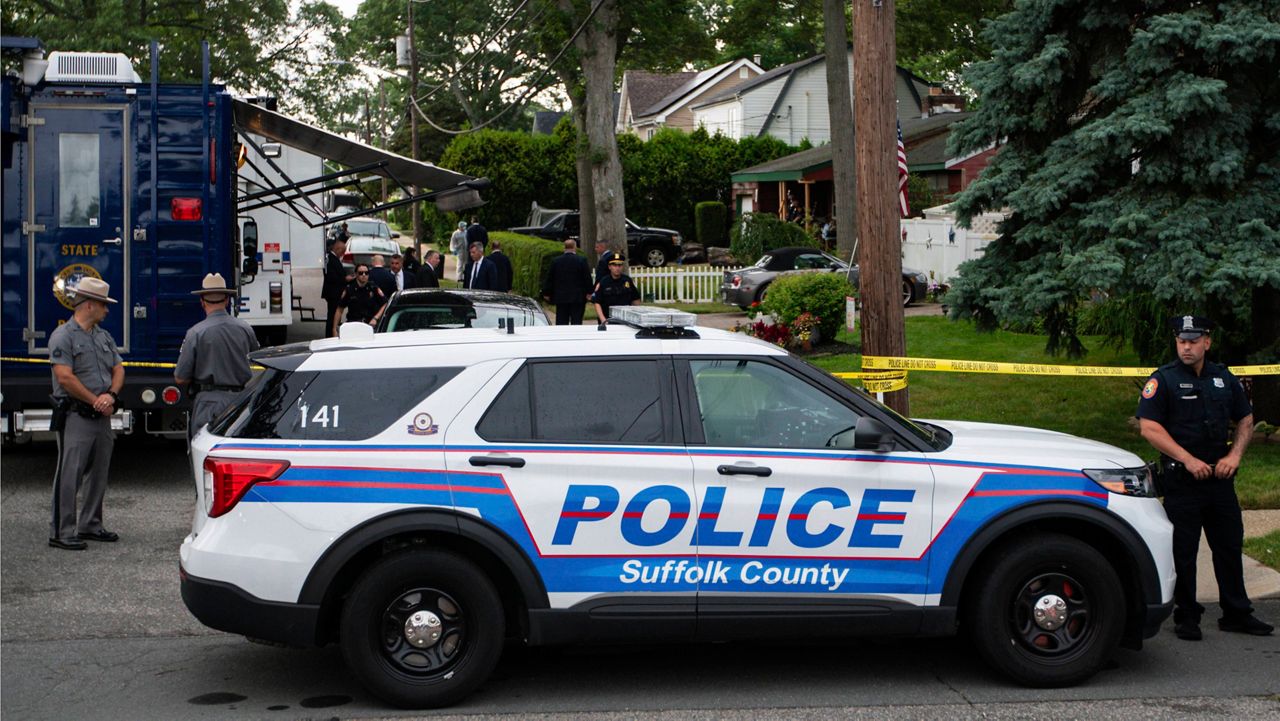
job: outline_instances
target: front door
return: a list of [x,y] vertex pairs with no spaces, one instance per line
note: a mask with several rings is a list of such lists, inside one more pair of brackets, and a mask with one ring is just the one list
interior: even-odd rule
[[[30,125],[29,194],[27,237],[29,252],[28,292],[31,299],[27,335],[30,351],[47,353],[49,334],[70,316],[73,303],[67,291],[86,276],[98,277],[110,285],[111,296],[119,302],[101,325],[111,334],[122,351],[128,351],[130,303],[128,281],[129,227],[129,173],[125,150],[130,138],[127,105],[32,105],[31,112],[37,120]],[[56,300],[46,300],[51,293]]]

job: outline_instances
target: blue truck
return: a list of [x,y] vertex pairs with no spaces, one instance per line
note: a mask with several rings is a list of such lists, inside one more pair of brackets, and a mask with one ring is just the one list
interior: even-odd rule
[[[51,386],[47,342],[53,330],[71,316],[69,292],[81,278],[92,276],[110,283],[112,296],[119,301],[103,324],[115,339],[125,360],[127,379],[113,427],[176,436],[186,434],[188,398],[173,382],[172,367],[187,329],[204,316],[192,292],[206,273],[219,272],[242,288],[256,279],[264,256],[254,215],[280,211],[315,228],[411,202],[432,201],[447,211],[479,206],[479,191],[488,183],[361,144],[274,112],[272,107],[235,98],[223,86],[210,82],[207,45],[201,83],[159,82],[159,52],[153,42],[149,83],[141,80],[124,54],[52,52],[46,59],[39,40],[7,37],[0,40],[0,51],[20,65],[0,79],[0,124],[3,152],[3,213],[0,219],[0,344],[2,392],[0,430],[7,441],[48,429]],[[400,189],[396,199],[337,214],[324,210],[312,197],[344,189],[359,192],[361,179],[371,174],[387,177]],[[294,178],[277,162],[282,144],[340,163],[343,169],[311,178]],[[270,310],[292,317],[290,297],[272,298]],[[270,176],[274,182],[243,183],[240,174],[248,162],[255,178]],[[277,238],[263,238],[268,261],[281,250]]]

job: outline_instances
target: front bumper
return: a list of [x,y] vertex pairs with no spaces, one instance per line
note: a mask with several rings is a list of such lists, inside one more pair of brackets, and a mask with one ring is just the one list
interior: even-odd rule
[[302,647],[318,645],[317,635],[320,612],[319,605],[276,602],[260,599],[232,584],[191,576],[179,565],[181,593],[184,603],[195,618],[210,628],[262,640]]

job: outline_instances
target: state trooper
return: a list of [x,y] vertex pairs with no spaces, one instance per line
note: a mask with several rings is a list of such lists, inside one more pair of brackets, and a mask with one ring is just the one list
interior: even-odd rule
[[[1268,636],[1274,628],[1255,617],[1244,585],[1242,561],[1243,527],[1241,512],[1233,481],[1253,431],[1252,409],[1240,381],[1222,365],[1204,359],[1211,345],[1211,322],[1202,317],[1189,315],[1171,319],[1178,359],[1157,369],[1144,385],[1137,411],[1142,435],[1160,454],[1160,477],[1166,513],[1174,527],[1173,552],[1176,575],[1174,620],[1176,637],[1185,640],[1201,640],[1199,621],[1205,609],[1196,600],[1196,560],[1202,527],[1211,549],[1222,615],[1218,622],[1219,630]],[[1231,421],[1237,423],[1233,435],[1230,430]]]
[[[102,526],[102,512],[114,439],[110,423],[124,382],[122,358],[110,333],[100,327],[115,300],[109,297],[110,286],[99,278],[85,277],[68,293],[74,304],[73,317],[51,333],[49,341],[54,411],[52,425],[57,434],[58,460],[52,489],[52,514],[48,544],[52,547],[67,550],[85,550],[87,540],[115,543],[120,537]],[[76,510],[77,494],[83,487],[84,499],[78,516]]]
[[227,407],[252,376],[247,355],[260,347],[253,328],[246,322],[229,314],[227,309],[228,301],[234,294],[220,274],[212,272],[204,278],[201,289],[191,292],[199,297],[206,318],[188,330],[183,341],[174,373],[175,381],[181,385],[190,384],[193,403],[188,430],[191,437]]

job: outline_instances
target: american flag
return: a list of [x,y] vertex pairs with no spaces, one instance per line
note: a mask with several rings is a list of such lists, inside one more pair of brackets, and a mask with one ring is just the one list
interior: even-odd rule
[[910,210],[907,193],[908,170],[900,120],[897,123],[897,152],[898,174],[898,191],[901,214],[904,218],[910,216]]

